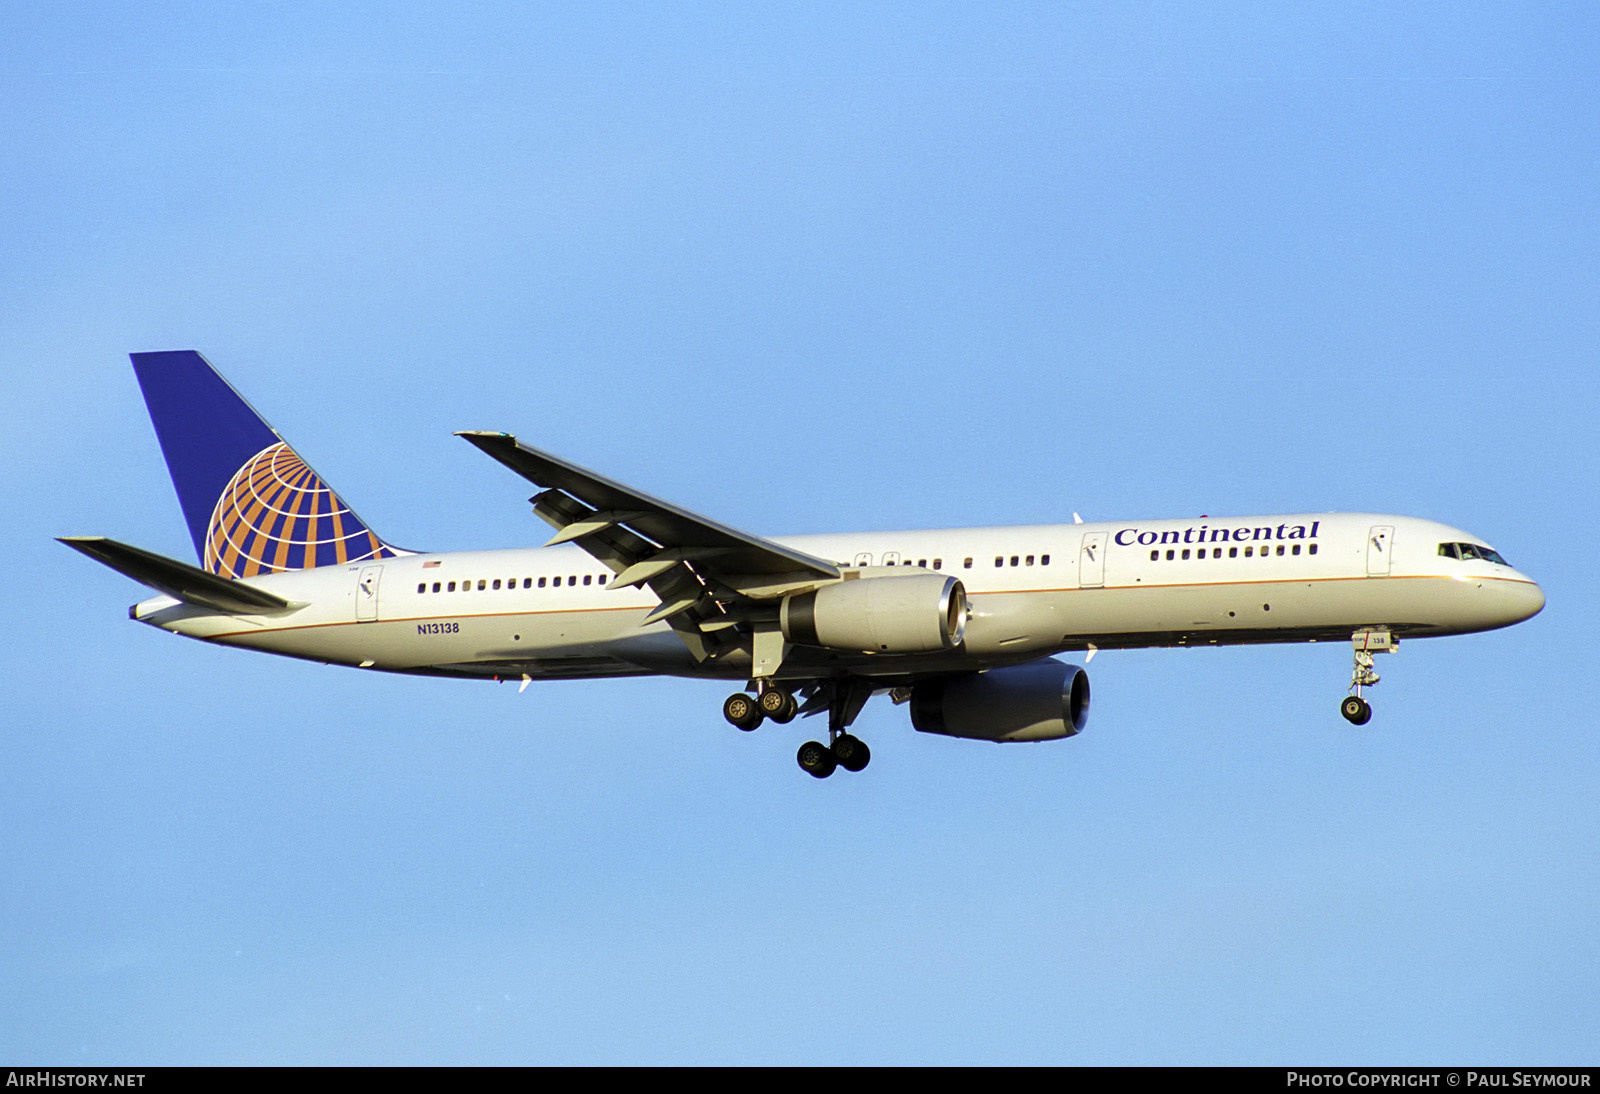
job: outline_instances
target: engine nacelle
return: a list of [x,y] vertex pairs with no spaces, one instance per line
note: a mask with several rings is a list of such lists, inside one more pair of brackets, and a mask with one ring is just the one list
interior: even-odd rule
[[784,638],[793,643],[839,650],[902,653],[930,652],[959,647],[966,624],[967,602],[963,585],[957,578],[934,574],[865,577],[826,585],[809,592],[784,597],[780,610],[780,624]]
[[1038,741],[1074,736],[1085,727],[1090,703],[1089,677],[1082,667],[1049,659],[978,673],[937,678],[914,685],[909,708],[915,730],[963,738],[1001,742]]

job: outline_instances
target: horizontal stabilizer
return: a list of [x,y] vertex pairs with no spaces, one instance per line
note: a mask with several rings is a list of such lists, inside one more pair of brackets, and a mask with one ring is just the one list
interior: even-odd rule
[[58,541],[153,589],[190,604],[231,614],[259,614],[283,611],[293,607],[289,601],[251,586],[213,574],[197,567],[103,537],[58,537]]

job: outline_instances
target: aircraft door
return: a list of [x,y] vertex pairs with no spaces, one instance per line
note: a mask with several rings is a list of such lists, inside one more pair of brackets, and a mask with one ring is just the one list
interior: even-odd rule
[[362,567],[358,578],[356,593],[356,617],[358,622],[369,622],[378,620],[379,586],[383,567],[378,565]]
[[1367,544],[1367,576],[1389,576],[1391,568],[1391,557],[1394,526],[1374,526],[1370,529]]
[[1084,588],[1103,587],[1104,578],[1105,551],[1108,532],[1097,532],[1084,535],[1080,551],[1079,568],[1079,585]]

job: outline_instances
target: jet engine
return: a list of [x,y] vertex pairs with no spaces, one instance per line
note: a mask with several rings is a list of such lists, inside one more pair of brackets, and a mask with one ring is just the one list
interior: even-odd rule
[[978,673],[946,676],[920,682],[913,687],[910,703],[911,720],[915,730],[962,738],[1006,742],[1051,740],[1075,735],[1085,727],[1090,703],[1089,679],[1085,669],[1048,658],[1035,662]]
[[782,599],[779,622],[785,639],[798,644],[842,650],[899,653],[935,652],[960,646],[966,623],[968,602],[961,581],[945,575],[919,574],[902,576],[876,576],[838,582]]

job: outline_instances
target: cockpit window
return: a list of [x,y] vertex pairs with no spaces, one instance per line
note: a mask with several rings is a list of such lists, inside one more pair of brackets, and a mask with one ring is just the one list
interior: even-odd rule
[[1468,543],[1441,543],[1438,548],[1438,553],[1442,556],[1464,560],[1481,560],[1509,567],[1509,563],[1493,549],[1483,545]]

